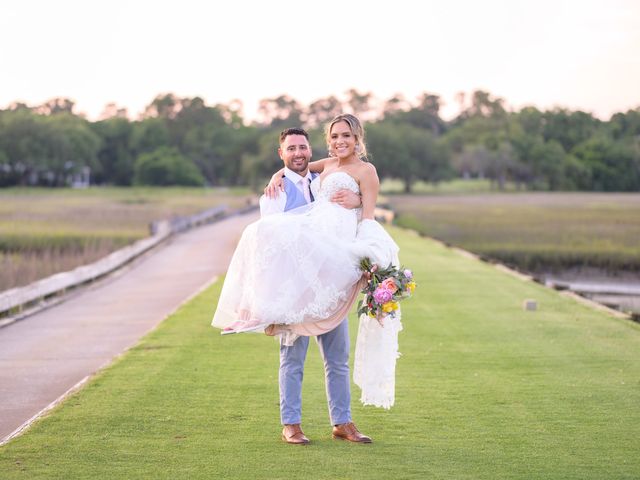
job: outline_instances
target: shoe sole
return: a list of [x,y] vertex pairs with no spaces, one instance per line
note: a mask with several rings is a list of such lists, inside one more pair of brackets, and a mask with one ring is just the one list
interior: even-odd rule
[[288,441],[284,435],[282,435],[281,438],[285,443],[293,445],[307,445],[311,442],[310,441],[306,442],[292,442]]
[[351,441],[346,438],[340,436],[332,435],[332,438],[335,440],[347,441],[352,443],[363,444],[370,444],[374,442],[371,440],[355,441]]

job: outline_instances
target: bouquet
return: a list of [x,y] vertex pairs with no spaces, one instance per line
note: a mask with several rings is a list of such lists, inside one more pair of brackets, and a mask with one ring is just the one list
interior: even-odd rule
[[402,267],[398,268],[390,264],[387,268],[381,268],[376,264],[372,264],[370,259],[366,257],[361,260],[360,267],[367,275],[368,281],[362,292],[366,296],[358,304],[358,315],[366,314],[372,318],[376,318],[381,325],[388,314],[394,317],[399,307],[399,303],[402,299],[410,297],[413,293],[416,287],[411,270]]

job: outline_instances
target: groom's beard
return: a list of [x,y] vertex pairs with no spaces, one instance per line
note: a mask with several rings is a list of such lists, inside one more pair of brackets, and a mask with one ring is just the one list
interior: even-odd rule
[[308,170],[309,159],[305,157],[301,158],[292,159],[292,160],[288,166],[289,169],[298,174],[302,176],[305,176]]

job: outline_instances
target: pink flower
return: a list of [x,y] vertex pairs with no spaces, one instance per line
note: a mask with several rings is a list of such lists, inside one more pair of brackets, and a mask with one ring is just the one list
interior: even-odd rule
[[382,285],[381,285],[376,288],[373,294],[374,300],[379,304],[383,304],[388,302],[392,299],[393,293]]
[[390,291],[391,291],[392,294],[396,292],[398,288],[395,282],[392,278],[386,278],[381,284],[382,287]]

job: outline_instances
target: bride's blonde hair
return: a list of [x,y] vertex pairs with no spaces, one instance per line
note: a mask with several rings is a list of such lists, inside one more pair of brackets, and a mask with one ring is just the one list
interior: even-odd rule
[[356,142],[356,153],[361,159],[366,161],[367,154],[365,140],[365,132],[359,119],[355,116],[351,114],[341,114],[336,116],[329,122],[325,128],[325,135],[327,143],[329,145],[330,136],[332,127],[337,123],[343,121],[348,124],[352,134],[355,136]]

